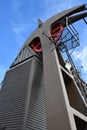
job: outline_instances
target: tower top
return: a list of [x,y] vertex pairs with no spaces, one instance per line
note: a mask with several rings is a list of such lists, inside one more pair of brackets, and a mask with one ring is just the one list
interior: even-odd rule
[[41,27],[43,23],[41,19],[38,19],[38,27]]

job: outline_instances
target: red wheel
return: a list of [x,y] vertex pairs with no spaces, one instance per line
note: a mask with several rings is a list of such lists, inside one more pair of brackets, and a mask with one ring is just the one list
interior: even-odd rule
[[59,26],[51,30],[51,34],[53,38],[55,41],[56,43],[58,41],[62,34],[63,30],[63,25],[61,24],[59,24]]
[[40,53],[38,52],[42,52],[41,43],[40,42],[36,44],[34,44],[33,43],[32,48],[34,51]]

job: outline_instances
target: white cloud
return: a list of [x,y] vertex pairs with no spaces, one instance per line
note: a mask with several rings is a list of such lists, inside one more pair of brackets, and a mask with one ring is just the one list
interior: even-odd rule
[[79,66],[83,66],[82,72],[84,76],[85,77],[83,77],[86,82],[87,82],[87,46],[86,46],[80,51],[74,51],[73,55],[75,60],[75,61],[79,63]]
[[26,33],[30,26],[29,24],[25,23],[20,23],[18,24],[14,22],[12,23],[13,27],[13,31],[15,35],[16,40],[18,43],[22,43],[26,36]]
[[11,1],[12,12],[9,14],[11,15],[10,19],[13,33],[14,33],[15,40],[17,41],[20,46],[21,43],[22,45],[25,40],[26,34],[26,32],[27,30],[29,26],[29,25],[30,24],[25,21],[23,21],[24,19],[21,8],[23,4],[23,2],[22,2],[19,0],[20,1],[16,0],[12,2]]
[[[12,9],[12,11],[10,15],[12,16],[10,18],[11,22],[12,30],[14,34],[15,39],[18,43],[20,45],[21,44],[22,45],[25,41],[29,34],[30,33],[31,34],[34,29],[36,22],[32,20],[34,19],[31,17],[29,17],[31,14],[30,10],[27,11],[24,11],[24,13],[22,8],[24,7],[25,8],[23,1],[17,0],[16,0],[11,3]],[[28,12],[29,11],[30,14],[29,15],[28,17],[25,13]],[[31,9],[30,7],[29,9]],[[30,20],[31,18],[31,22]]]
[[[45,7],[44,12],[44,16],[43,17],[45,20],[58,13],[64,10],[71,8],[73,6],[71,1],[67,0],[68,1],[64,0],[63,3],[61,0],[57,1],[59,0],[44,0],[45,5],[44,9]],[[65,3],[66,3],[66,4],[65,5]]]

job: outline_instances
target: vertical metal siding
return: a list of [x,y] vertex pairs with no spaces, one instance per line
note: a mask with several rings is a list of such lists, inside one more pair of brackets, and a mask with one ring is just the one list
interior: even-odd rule
[[6,126],[6,130],[47,130],[46,125],[46,111],[45,98],[45,94],[43,78],[43,70],[42,65],[37,58],[35,58],[33,57],[32,59],[25,62],[16,66],[7,72],[4,80],[2,88],[0,94],[0,125],[4,125]]
[[21,130],[23,119],[23,114],[25,110],[24,111],[26,99],[27,86],[29,77],[30,67],[31,69],[31,62],[33,61],[30,61],[26,63],[8,71],[5,77],[5,78],[0,94],[0,125],[4,125],[8,128],[6,129],[13,130]]
[[30,104],[28,108],[27,118],[26,123],[26,129],[24,130],[47,130],[46,123],[46,111],[45,92],[44,88],[43,75],[43,70],[42,65],[38,62],[36,62],[35,67],[34,77],[32,85],[32,89],[31,93]]

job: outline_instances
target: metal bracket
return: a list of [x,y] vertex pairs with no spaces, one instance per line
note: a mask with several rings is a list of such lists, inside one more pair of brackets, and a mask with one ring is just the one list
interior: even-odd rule
[[84,17],[83,19],[86,24],[87,24],[87,21]]

